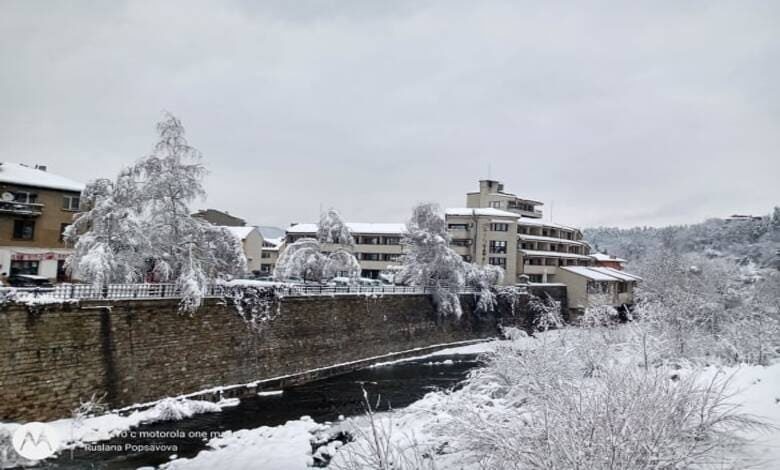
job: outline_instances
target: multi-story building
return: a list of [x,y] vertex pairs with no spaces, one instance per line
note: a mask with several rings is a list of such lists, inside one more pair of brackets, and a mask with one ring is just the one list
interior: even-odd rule
[[446,216],[452,239],[453,248],[467,260],[480,264],[493,264],[505,269],[505,283],[510,285],[519,282],[524,274],[533,283],[557,283],[556,276],[559,266],[587,266],[595,262],[589,255],[590,246],[582,240],[582,232],[575,228],[542,220],[541,202],[518,197],[514,194],[505,192],[503,184],[494,180],[480,180],[480,191],[466,194],[467,209],[447,209]]
[[518,214],[493,208],[450,208],[445,210],[445,215],[448,231],[451,237],[450,246],[467,261],[481,265],[493,265],[501,267],[505,272],[505,284],[515,284],[517,275],[517,230]]
[[264,244],[264,240],[260,231],[255,226],[223,226],[241,241],[244,254],[247,261],[247,271],[258,274],[261,270],[262,260],[262,255]]
[[[395,223],[346,223],[352,234],[354,241],[353,247],[325,245],[322,248],[324,252],[331,252],[338,248],[344,248],[351,249],[361,266],[361,276],[368,278],[378,278],[382,271],[391,270],[398,265],[398,261],[403,253],[403,247],[401,241],[405,228],[405,224]],[[318,228],[318,224],[295,224],[287,229],[285,243],[292,243],[301,238],[316,238]]]
[[3,162],[0,166],[0,273],[7,275],[22,274],[40,275],[55,281],[66,281],[65,260],[71,252],[66,246],[63,240],[63,233],[66,227],[72,223],[74,215],[79,211],[81,191],[85,188],[82,183],[48,172],[46,166],[31,167],[15,163]]
[[521,198],[514,194],[510,193],[504,192],[504,185],[496,180],[479,180],[479,191],[467,193],[467,208],[489,208],[500,209],[515,213],[520,216],[530,218],[542,219],[542,211],[536,208],[542,206],[542,202],[529,199]]
[[280,238],[265,238],[263,241],[263,245],[261,255],[260,273],[266,275],[272,274],[275,268],[279,255],[284,243],[284,237]]

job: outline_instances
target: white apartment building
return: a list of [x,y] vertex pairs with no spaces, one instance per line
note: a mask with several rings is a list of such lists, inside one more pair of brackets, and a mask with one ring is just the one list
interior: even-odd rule
[[[532,283],[557,283],[575,286],[575,290],[571,292],[578,304],[584,302],[593,289],[584,288],[595,280],[584,275],[597,276],[589,269],[597,264],[597,254],[592,255],[590,245],[584,241],[581,229],[542,220],[541,202],[519,197],[504,191],[503,183],[493,180],[481,180],[479,192],[466,193],[466,208],[449,208],[445,210],[445,218],[451,239],[451,247],[467,261],[481,265],[495,265],[505,270],[504,285],[514,285],[527,280]],[[363,277],[377,278],[382,271],[393,270],[398,267],[398,260],[405,250],[401,243],[406,225],[399,223],[385,224],[347,223],[355,241],[353,252],[361,265]],[[639,280],[634,275],[625,274],[600,278],[598,286],[616,294],[609,299],[622,302],[629,299],[632,304],[633,285]],[[286,231],[285,243],[291,243],[301,238],[316,238],[318,224],[295,224]],[[336,248],[325,245],[322,249],[327,252]]]

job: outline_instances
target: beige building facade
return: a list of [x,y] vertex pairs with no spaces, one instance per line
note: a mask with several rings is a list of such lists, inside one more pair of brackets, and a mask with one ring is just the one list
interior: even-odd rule
[[32,167],[3,161],[0,165],[0,273],[7,275],[26,274],[42,276],[54,281],[68,281],[65,269],[65,261],[71,252],[66,246],[63,240],[63,233],[66,227],[71,224],[80,207],[80,195],[84,187],[82,183],[48,172],[46,167],[40,166]]

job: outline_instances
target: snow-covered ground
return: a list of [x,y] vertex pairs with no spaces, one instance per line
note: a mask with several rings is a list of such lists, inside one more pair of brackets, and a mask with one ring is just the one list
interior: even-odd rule
[[[167,469],[209,469],[213,468],[250,469],[287,469],[292,470],[309,468],[313,461],[311,442],[323,441],[323,435],[334,435],[343,430],[367,429],[369,420],[364,416],[359,416],[334,424],[319,424],[306,417],[275,427],[263,427],[235,432],[209,442],[209,448],[191,459],[177,459],[166,465]],[[774,429],[743,431],[742,435],[747,441],[746,454],[738,457],[739,468],[753,468],[767,470],[776,470],[780,461],[780,361],[768,367],[746,365],[722,368],[710,367],[701,376],[702,380],[707,380],[716,374],[731,376],[731,390],[737,393],[730,401],[742,411],[758,417]],[[468,449],[460,448],[435,430],[459,399],[459,392],[433,392],[406,408],[375,415],[376,425],[387,431],[401,448],[436,449],[436,468],[456,468],[464,470],[477,470],[482,468],[480,463]],[[499,343],[487,342],[438,352],[424,357],[478,353],[494,350]],[[318,453],[340,454],[355,444],[348,444],[337,452],[340,442],[322,447]],[[523,347],[533,347],[538,340],[531,338],[519,338]]]
[[[88,444],[108,440],[117,436],[140,425],[164,421],[174,421],[188,418],[203,413],[220,412],[223,408],[239,405],[239,399],[226,399],[216,403],[205,401],[170,398],[159,401],[154,407],[123,415],[113,412],[97,416],[78,418],[71,418],[58,420],[47,423],[56,429],[58,437],[63,440],[60,451],[75,448],[82,447]],[[14,423],[0,423],[0,436],[10,436],[21,425]],[[13,460],[18,464],[31,462]]]
[[264,426],[249,430],[229,431],[222,436],[208,442],[209,450],[201,451],[194,459],[177,459],[160,467],[167,470],[258,469],[279,469],[292,470],[309,468],[312,463],[312,447],[311,442],[315,432],[327,430],[327,425],[315,423],[311,418],[305,416],[298,420],[290,421],[281,426],[269,427]]

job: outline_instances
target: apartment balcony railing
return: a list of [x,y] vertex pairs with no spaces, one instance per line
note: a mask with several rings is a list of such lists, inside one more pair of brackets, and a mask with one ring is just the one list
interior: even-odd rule
[[41,215],[44,204],[38,203],[25,203],[13,201],[8,201],[0,200],[0,213],[4,213],[18,215],[26,215],[37,216]]

